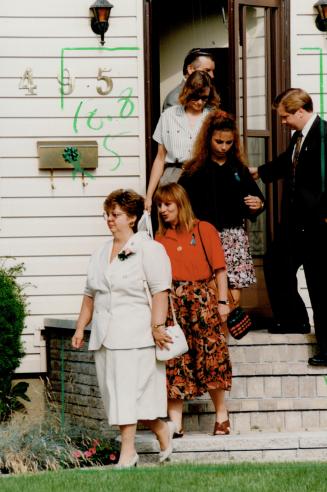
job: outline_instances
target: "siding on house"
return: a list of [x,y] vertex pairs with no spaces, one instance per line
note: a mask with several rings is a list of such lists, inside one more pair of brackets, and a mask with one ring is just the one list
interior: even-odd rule
[[[327,87],[326,83],[327,61],[327,48],[326,33],[319,31],[314,23],[318,12],[313,8],[314,2],[309,2],[306,0],[291,0],[291,83],[292,87],[300,87],[309,92],[313,99],[315,111],[320,114],[320,53],[322,53],[324,69],[323,70],[324,85],[323,90],[323,99],[326,100]],[[298,273],[298,283],[300,292],[308,308],[311,321],[313,323],[309,297],[306,285],[303,269],[301,268]],[[326,119],[326,104],[325,102],[324,118]]]
[[[107,237],[107,229],[101,214],[103,198],[111,191],[120,187],[145,191],[145,170],[143,48],[143,0],[121,0],[114,2],[105,48],[124,48],[110,51],[100,50],[99,36],[95,35],[90,28],[89,13],[90,0],[45,2],[41,0],[18,1],[0,6],[0,29],[2,41],[0,47],[1,66],[0,71],[0,158],[0,256],[13,256],[24,262],[26,269],[21,282],[26,283],[30,314],[27,319],[23,337],[26,354],[18,373],[37,373],[46,371],[45,348],[40,332],[45,317],[75,317],[79,310],[89,255]],[[54,171],[55,189],[51,189],[50,172],[38,170],[37,142],[43,140],[97,140],[99,155],[98,168],[92,172],[94,179],[86,178],[87,186],[83,187],[80,175],[73,179],[71,170]],[[61,58],[62,48],[93,48],[81,50],[64,50],[62,61],[75,81],[74,91],[61,100],[59,79],[62,69]],[[22,77],[29,67],[32,71],[37,95],[28,95],[28,90],[18,88]],[[97,80],[98,69],[107,69],[104,75],[112,78],[113,88],[107,96],[101,96],[95,88],[106,88],[105,80]]]
[[[0,29],[2,41],[0,47],[0,256],[12,256],[25,263],[26,269],[21,281],[26,284],[30,311],[23,337],[27,354],[18,372],[23,373],[38,373],[46,370],[45,346],[40,333],[45,317],[68,318],[76,316],[79,310],[89,255],[107,237],[107,230],[101,216],[103,198],[113,189],[131,187],[143,193],[145,189],[145,169],[143,49],[143,0],[116,0],[112,13],[105,48],[140,48],[136,50],[105,51],[101,50],[65,50],[63,61],[71,76],[75,78],[75,86],[72,94],[65,96],[62,110],[58,78],[61,71],[61,53],[63,48],[99,48],[99,38],[90,30],[89,15],[90,0],[45,2],[41,0],[18,1],[3,3],[0,12]],[[326,34],[318,31],[314,22],[316,15],[312,2],[305,0],[291,0],[291,85],[302,87],[312,94],[316,111],[320,111],[320,95],[319,49],[324,55],[324,76],[327,70],[327,49]],[[37,141],[46,140],[73,140],[96,140],[99,148],[98,169],[92,172],[96,179],[86,179],[88,184],[83,188],[80,176],[73,179],[70,171],[54,171],[55,190],[51,189],[49,171],[38,171]],[[24,72],[28,67],[32,69],[37,95],[28,95],[26,89],[18,89]],[[110,69],[104,75],[112,77],[114,87],[108,96],[99,95],[95,87],[105,87],[105,82],[97,79],[99,69]],[[299,271],[299,287],[308,306],[309,302],[303,272]],[[129,100],[124,99],[127,87],[132,95]],[[75,117],[80,104],[80,117]],[[314,50],[306,50],[302,48],[319,48]],[[94,118],[89,116],[95,109]]]

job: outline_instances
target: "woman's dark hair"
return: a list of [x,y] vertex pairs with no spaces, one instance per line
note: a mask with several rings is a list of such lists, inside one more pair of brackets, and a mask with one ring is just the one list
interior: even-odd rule
[[136,220],[132,227],[134,232],[138,231],[137,230],[137,224],[143,214],[144,210],[144,198],[132,189],[119,189],[114,191],[108,195],[104,202],[104,211],[108,213],[113,210],[118,205],[124,213],[125,212],[127,216],[131,218],[136,216]]
[[204,120],[200,131],[197,137],[194,145],[191,159],[185,163],[183,168],[186,173],[191,174],[202,167],[211,157],[211,142],[214,131],[229,131],[233,133],[234,141],[229,153],[240,166],[245,166],[245,157],[241,147],[239,134],[234,117],[226,112],[219,110],[217,111],[211,111]]
[[190,101],[194,96],[199,96],[203,95],[203,90],[209,87],[209,92],[208,99],[206,105],[214,109],[218,109],[220,105],[220,98],[216,91],[211,79],[207,72],[200,71],[196,71],[188,76],[182,89],[179,96],[179,103],[185,107]]

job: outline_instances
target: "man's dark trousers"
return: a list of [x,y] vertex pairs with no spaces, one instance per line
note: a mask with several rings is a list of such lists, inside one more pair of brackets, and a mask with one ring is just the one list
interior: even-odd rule
[[291,331],[309,322],[307,312],[298,290],[296,274],[300,266],[303,265],[313,313],[316,335],[319,351],[327,355],[327,234],[326,159],[322,159],[322,142],[325,142],[325,152],[327,156],[327,124],[317,116],[314,121],[302,145],[294,177],[293,164],[293,153],[297,138],[297,131],[293,136],[287,150],[272,161],[259,167],[259,176],[267,183],[284,178],[284,185],[281,208],[281,220],[273,242],[267,251],[264,265],[267,287],[275,320],[281,323],[285,328],[289,325]]

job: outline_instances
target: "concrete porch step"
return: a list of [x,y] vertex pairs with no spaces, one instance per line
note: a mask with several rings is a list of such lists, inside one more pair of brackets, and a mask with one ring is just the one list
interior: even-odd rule
[[[255,431],[276,432],[315,431],[319,429],[327,429],[327,367],[312,367],[307,364],[308,358],[316,351],[314,334],[270,334],[265,330],[255,330],[239,341],[230,338],[229,343],[233,369],[232,391],[226,397],[233,433],[243,433]],[[97,384],[92,353],[87,351],[87,343],[81,351],[72,351],[70,337],[76,323],[72,320],[64,320],[47,319],[45,323],[48,340],[49,366],[49,378],[51,380],[53,400],[62,403],[62,384],[64,380],[64,406],[67,419],[75,420],[87,429],[108,429],[108,424],[105,416]],[[213,406],[207,394],[194,401],[185,402],[183,427],[187,431],[199,431],[208,433],[212,431],[215,419]],[[64,362],[62,356],[64,350]]]
[[[240,341],[229,338],[229,345],[233,368],[232,390],[226,396],[232,427],[237,432],[249,432],[253,430],[271,431],[275,432],[284,431],[312,431],[322,428],[327,428],[327,367],[313,367],[308,365],[308,359],[315,351],[315,337],[311,334],[278,334],[274,335],[263,330],[251,332]],[[214,409],[208,394],[184,404],[184,429],[194,431],[210,431],[214,422]]]
[[[228,436],[213,436],[205,433],[193,432],[188,433],[181,439],[174,440],[174,451],[171,458],[171,462],[215,463],[251,461],[270,462],[275,461],[327,461],[327,430],[318,432],[256,432],[240,434],[232,434]],[[140,464],[157,463],[158,444],[151,433],[144,431],[138,431],[136,438],[137,451],[140,455]]]

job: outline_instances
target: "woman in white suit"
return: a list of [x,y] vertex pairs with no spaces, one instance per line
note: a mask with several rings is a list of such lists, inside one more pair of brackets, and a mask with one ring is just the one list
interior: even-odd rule
[[[147,424],[157,437],[160,447],[159,462],[165,461],[172,452],[172,436],[175,429],[172,422],[166,423],[159,418],[167,416],[167,402],[165,364],[157,361],[155,357],[155,344],[162,347],[172,340],[166,333],[165,327],[168,305],[168,291],[171,285],[171,268],[169,259],[162,245],[150,239],[146,232],[137,232],[137,223],[144,211],[144,199],[132,190],[119,189],[111,193],[104,202],[104,217],[112,234],[111,238],[92,255],[89,266],[86,286],[81,309],[72,341],[73,348],[82,348],[85,327],[92,321],[92,327],[88,350],[94,351],[98,382],[109,424],[120,426],[122,440],[120,459],[117,467],[122,468],[136,466],[138,458],[135,448],[135,435],[137,422],[141,420]],[[152,296],[152,309],[150,308],[144,282],[146,281]]]

